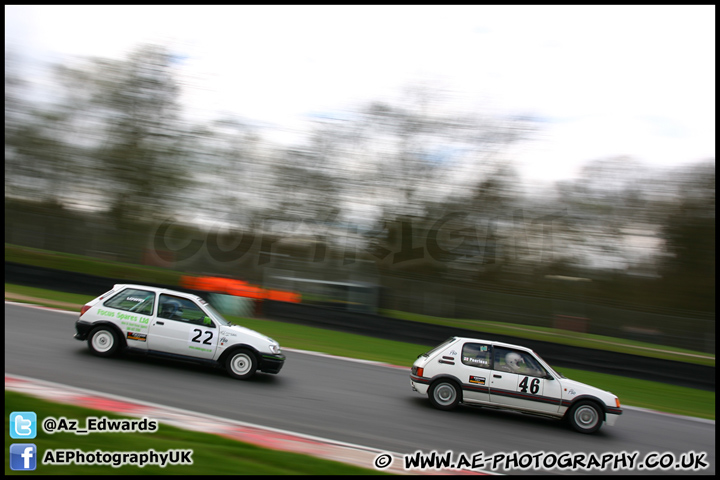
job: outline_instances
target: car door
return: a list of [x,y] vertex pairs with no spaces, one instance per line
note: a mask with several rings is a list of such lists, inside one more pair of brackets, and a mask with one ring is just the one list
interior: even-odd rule
[[484,343],[467,341],[463,344],[459,363],[456,371],[459,375],[463,383],[463,401],[470,403],[486,403],[490,401],[489,394],[489,386],[491,351],[491,345]]
[[520,350],[496,346],[493,350],[494,359],[490,383],[490,401],[498,406],[549,413],[557,413],[561,401],[559,384],[530,353]]
[[151,322],[148,340],[148,350],[188,356],[205,359],[212,359],[216,350],[218,333],[216,325],[208,318],[206,312],[193,300],[178,296],[166,294],[161,294],[158,304],[158,312]]

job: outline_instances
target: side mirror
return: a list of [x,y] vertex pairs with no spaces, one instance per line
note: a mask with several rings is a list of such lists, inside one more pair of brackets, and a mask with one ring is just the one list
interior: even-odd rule
[[205,326],[212,327],[213,325],[212,321],[209,316],[205,316],[203,321],[203,325]]
[[544,377],[544,378],[548,380],[554,380],[554,377],[552,375],[548,374]]

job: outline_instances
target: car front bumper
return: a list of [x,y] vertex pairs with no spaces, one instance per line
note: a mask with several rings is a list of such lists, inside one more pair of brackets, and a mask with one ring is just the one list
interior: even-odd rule
[[621,414],[616,414],[607,412],[605,416],[605,423],[609,426],[614,426],[616,422],[620,415]]
[[284,364],[286,358],[284,354],[271,354],[261,353],[259,361],[258,370],[267,373],[276,374],[280,371]]

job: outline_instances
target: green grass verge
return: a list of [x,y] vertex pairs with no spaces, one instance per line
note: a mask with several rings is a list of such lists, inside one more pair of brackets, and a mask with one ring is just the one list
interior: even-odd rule
[[[230,320],[274,338],[284,347],[315,351],[342,356],[376,361],[409,367],[418,355],[428,350],[426,346],[362,336],[300,325],[264,319],[228,317]],[[623,404],[636,406],[661,411],[715,420],[715,393],[701,390],[674,386],[656,382],[631,379],[619,376],[562,368],[560,372],[570,378],[608,390],[618,396]],[[6,284],[6,291],[37,295],[42,295],[44,291],[40,289],[30,289]],[[63,299],[69,301],[77,297],[61,293],[55,300]],[[543,352],[537,352],[542,356]]]
[[[12,299],[15,301],[39,304],[72,310],[76,308],[75,306],[81,306],[98,296],[75,294],[55,291],[10,284],[5,283],[5,292],[17,294],[24,296],[33,297],[29,300],[23,300],[22,298]],[[72,303],[73,307],[61,305],[59,303]]]
[[[371,468],[366,469],[346,464],[288,452],[267,449],[215,435],[179,429],[161,423],[155,433],[100,433],[81,435],[70,433],[45,434],[40,427],[36,438],[31,440],[19,440],[11,438],[6,427],[6,448],[5,473],[25,475],[105,475],[109,474],[126,475],[288,475],[292,474],[311,475],[363,475],[384,473]],[[95,465],[44,465],[41,460],[48,449],[76,449],[86,452],[143,452],[153,449],[158,452],[165,452],[171,449],[192,450],[192,465],[170,465],[163,467],[152,465],[141,467],[128,465],[119,467]],[[5,391],[5,419],[8,427],[10,413],[14,411],[34,411],[39,421],[47,417],[74,419],[79,421],[79,425],[84,425],[87,417],[129,418],[66,404],[51,403],[37,398],[10,391]],[[9,446],[13,443],[35,443],[38,453],[37,469],[31,472],[10,470]]]
[[117,279],[124,279],[135,282],[141,279],[146,282],[167,285],[178,285],[183,273],[163,268],[136,265],[84,256],[5,244],[5,261],[66,271]]

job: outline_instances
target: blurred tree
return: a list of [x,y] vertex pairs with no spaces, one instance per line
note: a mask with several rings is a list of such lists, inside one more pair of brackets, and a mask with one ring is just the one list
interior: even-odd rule
[[316,131],[311,135],[307,144],[297,147],[283,148],[276,151],[277,160],[273,164],[274,186],[270,214],[273,218],[299,221],[320,224],[331,220],[332,212],[337,211],[339,202],[339,194],[346,180],[337,170],[335,166],[336,159],[342,153],[338,151],[336,139],[328,132],[320,133]]
[[18,183],[23,165],[17,154],[17,148],[21,142],[19,132],[21,128],[22,114],[27,108],[22,96],[25,84],[18,70],[16,57],[13,52],[6,49],[5,56],[5,171],[5,196],[20,196]]
[[6,52],[5,68],[5,172],[6,194],[18,198],[31,198],[36,201],[55,203],[63,189],[65,170],[61,160],[67,160],[65,140],[58,132],[58,127],[68,120],[67,114],[57,104],[32,102],[32,85],[19,70],[16,57],[12,52]]
[[165,47],[157,45],[144,45],[135,50],[124,60],[94,59],[78,67],[59,66],[56,71],[77,114],[83,116],[83,126],[92,154],[87,156],[82,175],[109,208],[110,218],[115,228],[126,235],[125,241],[116,246],[132,257],[137,257],[139,245],[129,239],[139,221],[150,221],[167,215],[186,201],[186,189],[193,179],[188,170],[185,130],[180,118],[179,87],[173,68],[172,56]]
[[[426,250],[426,235],[445,210],[443,206],[453,199],[452,204],[467,212],[471,207],[468,202],[479,190],[486,190],[486,196],[511,198],[515,195],[510,183],[516,181],[507,165],[509,160],[500,158],[500,153],[532,131],[532,124],[526,119],[491,118],[448,110],[442,90],[422,84],[408,86],[403,97],[393,102],[371,102],[361,106],[358,111],[345,113],[325,120],[324,128],[315,132],[324,139],[315,145],[333,145],[335,171],[330,177],[339,182],[343,207],[354,205],[356,211],[366,212],[363,217],[352,219],[365,234],[366,250],[377,261],[401,270],[431,274],[437,266]],[[485,202],[481,207],[487,211],[500,206],[499,200],[495,206]],[[475,222],[478,218],[468,218],[468,222]]]
[[7,193],[12,196],[27,198],[44,202],[58,202],[64,192],[66,192],[68,165],[65,161],[69,156],[68,146],[57,133],[57,125],[63,121],[63,115],[59,112],[31,110],[26,112],[26,119],[16,124],[6,134],[6,162],[5,166]]
[[268,208],[262,197],[268,183],[268,167],[265,162],[263,150],[266,144],[251,125],[236,118],[227,117],[212,121],[209,124],[195,127],[186,134],[185,148],[197,169],[196,178],[197,182],[193,185],[193,194],[188,197],[188,201],[193,201],[198,214],[206,218],[212,218],[233,227],[254,228],[262,211]]
[[164,46],[146,45],[135,50],[124,60],[95,59],[80,67],[59,67],[57,71],[77,109],[95,123],[92,127],[100,140],[95,149],[95,169],[92,174],[103,178],[103,189],[117,221],[128,215],[143,217],[171,204],[177,204],[182,197],[182,187],[190,183],[183,146],[184,128],[180,119],[179,86],[173,70],[172,57]]
[[671,307],[704,312],[715,312],[715,167],[714,161],[678,169],[673,177],[678,183],[679,199],[669,215],[663,230],[668,255],[662,265],[661,269],[664,297]]

